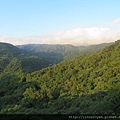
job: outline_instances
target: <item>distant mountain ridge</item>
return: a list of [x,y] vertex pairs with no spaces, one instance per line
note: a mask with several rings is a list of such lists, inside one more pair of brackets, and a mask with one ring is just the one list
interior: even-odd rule
[[68,60],[74,58],[75,58],[81,55],[86,54],[93,52],[95,52],[103,48],[112,44],[113,43],[103,43],[101,44],[88,46],[84,47],[86,46],[74,46],[69,44],[63,45],[58,44],[54,45],[50,44],[34,44],[18,45],[17,47],[24,50],[31,52],[44,58],[48,60],[49,60],[49,61],[51,64],[58,63],[64,60]]
[[[11,72],[13,68],[15,69],[13,71],[19,70],[23,70],[23,72],[31,72],[47,67],[47,66],[61,62],[64,60],[67,60],[72,59],[83,54],[91,53],[92,52],[101,49],[106,46],[112,43],[106,44],[104,44],[92,46],[87,47],[81,46],[65,45],[53,45],[41,44],[43,45],[35,44],[23,45],[17,46],[17,47],[13,45],[8,43],[4,43],[0,42],[0,72],[7,71],[9,71],[9,73],[11,69]],[[14,67],[13,66],[17,66],[18,64],[19,68],[20,69]]]
[[[12,70],[11,68],[19,66],[19,70],[21,69],[22,70],[25,72],[30,72],[41,69],[42,68],[47,67],[49,64],[50,63],[46,61],[42,58],[32,54],[24,50],[20,49],[15,46],[11,45],[13,44],[4,43],[0,43],[0,72],[8,71],[11,72],[10,70]],[[12,71],[14,71],[18,70],[18,68],[13,68],[16,69]]]

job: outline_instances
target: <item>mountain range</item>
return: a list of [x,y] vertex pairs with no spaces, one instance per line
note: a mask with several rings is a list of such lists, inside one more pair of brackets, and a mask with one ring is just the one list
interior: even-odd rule
[[[22,62],[22,60],[29,56],[27,63],[29,62],[29,58],[31,58],[31,55],[38,59],[40,56],[39,52],[49,52],[48,50],[40,51],[42,48],[38,49],[37,54],[35,54],[36,48],[32,51],[33,45],[26,47],[27,51],[22,50],[8,44],[8,48],[13,47],[12,55],[10,50],[6,50],[4,45],[2,43],[0,48],[2,52],[0,53],[1,57],[0,60],[5,64],[1,64],[0,85],[0,113],[3,114],[63,114],[105,114],[113,114],[111,115],[119,114],[120,110],[120,67],[120,39],[111,44],[100,50],[95,51],[95,47],[99,46],[88,47],[87,52],[81,55],[79,50],[79,56],[72,57],[71,60],[65,60],[59,63],[57,63],[51,66],[48,63],[48,66],[39,70],[28,70],[34,72],[24,72],[24,64],[23,66],[23,70],[17,71],[20,65],[18,61]],[[86,47],[77,48],[68,44],[66,49],[70,47],[74,49],[86,49]],[[52,46],[53,51],[57,51]],[[27,56],[22,58],[23,54]],[[7,59],[7,62],[3,61],[5,60]],[[41,64],[41,61],[37,63]],[[90,52],[93,50],[94,52]],[[31,54],[30,49],[32,52]],[[14,72],[11,71],[14,70]]]
[[25,50],[33,53],[34,54],[39,55],[39,56],[44,58],[50,62],[52,64],[58,63],[64,60],[67,60],[78,57],[78,56],[86,54],[97,51],[107,46],[113,44],[111,43],[104,43],[96,45],[84,46],[75,46],[68,44],[64,45],[56,44],[58,45],[46,44],[29,44],[16,46],[19,48],[23,50]]
[[29,72],[33,72],[33,71],[41,69],[47,67],[49,64],[49,62],[43,59],[43,58],[30,53],[24,50],[22,50],[18,48],[17,47],[7,43],[0,43],[0,72],[5,72],[3,71],[7,72],[7,71],[11,72],[15,72],[21,70],[24,72],[28,73]]

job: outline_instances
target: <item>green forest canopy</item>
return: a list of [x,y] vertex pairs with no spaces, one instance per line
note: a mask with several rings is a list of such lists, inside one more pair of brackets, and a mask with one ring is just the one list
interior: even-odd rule
[[62,62],[53,66],[50,66],[44,69],[28,74],[16,72],[13,74],[9,74],[5,75],[1,74],[0,81],[0,113],[17,113],[34,114],[32,113],[41,114],[70,114],[111,114],[120,113],[120,74],[120,39],[113,44],[97,52],[81,56],[72,60]]

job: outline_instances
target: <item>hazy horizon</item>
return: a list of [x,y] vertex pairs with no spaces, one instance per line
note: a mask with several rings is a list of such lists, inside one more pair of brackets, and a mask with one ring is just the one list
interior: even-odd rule
[[113,42],[120,38],[120,18],[119,14],[120,8],[119,9],[120,1],[118,0],[111,1],[109,0],[102,0],[98,1],[94,0],[58,0],[54,1],[50,0],[33,0],[35,1],[29,0],[6,0],[4,1],[0,0],[0,17],[1,15],[0,24],[0,42],[5,42],[10,43],[14,45],[31,44],[71,44],[76,46],[89,45],[105,43]]

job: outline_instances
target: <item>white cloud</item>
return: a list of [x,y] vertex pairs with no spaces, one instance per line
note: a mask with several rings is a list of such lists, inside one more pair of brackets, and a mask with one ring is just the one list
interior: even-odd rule
[[82,45],[86,45],[97,44],[107,42],[111,42],[117,40],[115,39],[119,39],[120,35],[115,33],[111,30],[110,29],[105,27],[106,28],[102,27],[92,27],[88,28],[79,28],[66,31],[62,31],[57,33],[45,35],[39,36],[35,36],[25,37],[20,39],[14,38],[4,38],[0,37],[0,41],[3,42],[7,42],[11,43],[15,45],[24,44],[30,44],[28,43],[37,44],[65,44]]
[[[66,31],[61,31],[61,32],[49,35],[40,36],[41,40],[41,43],[52,44],[68,44],[79,45],[83,45],[96,44],[104,42],[108,42],[108,39],[105,40],[106,36],[109,32],[110,30],[107,28],[100,28],[96,27],[93,27],[89,28],[79,28]],[[35,38],[36,40],[36,37]]]
[[14,38],[2,37],[0,37],[0,42],[10,43],[15,45],[20,44],[25,42],[22,42],[22,39]]
[[120,18],[117,19],[112,21],[113,24],[117,24],[120,23]]

